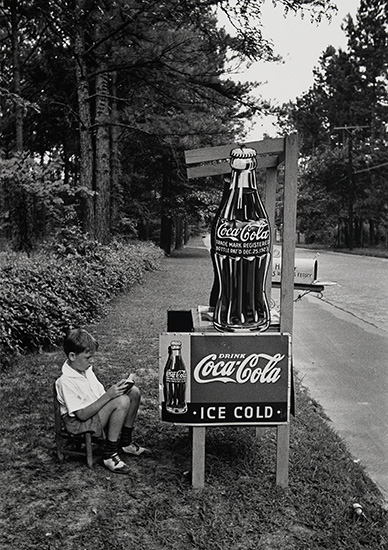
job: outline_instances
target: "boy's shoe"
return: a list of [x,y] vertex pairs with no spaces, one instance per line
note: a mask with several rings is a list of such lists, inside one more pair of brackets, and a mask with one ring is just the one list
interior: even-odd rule
[[122,447],[122,452],[136,456],[142,455],[141,454],[148,451],[147,449],[140,446],[137,443],[133,442],[131,444],[126,446]]
[[104,466],[110,470],[115,473],[124,474],[128,474],[130,471],[130,467],[122,461],[118,455],[119,454],[116,454],[111,457],[107,459],[104,459],[103,462]]

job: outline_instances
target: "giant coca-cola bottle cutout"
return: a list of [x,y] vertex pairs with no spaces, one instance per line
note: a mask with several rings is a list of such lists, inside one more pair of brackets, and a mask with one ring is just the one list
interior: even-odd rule
[[214,285],[218,290],[214,313],[214,327],[221,332],[265,331],[268,327],[270,322],[270,314],[265,291],[265,283],[270,260],[271,240],[268,217],[258,192],[255,169],[257,164],[255,150],[251,148],[236,148],[231,151],[231,178],[228,196],[224,200],[213,225],[212,252],[216,280]]

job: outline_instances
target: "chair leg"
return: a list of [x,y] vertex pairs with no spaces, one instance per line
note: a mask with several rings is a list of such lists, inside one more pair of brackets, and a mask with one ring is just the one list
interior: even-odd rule
[[86,454],[87,464],[89,468],[93,469],[93,458],[92,441],[91,434],[89,433],[85,433],[85,440]]
[[64,461],[64,455],[62,452],[62,442],[57,441],[57,447],[56,452],[58,461],[61,463]]
[[62,452],[63,448],[63,442],[62,438],[58,432],[57,432],[55,436],[56,444],[56,452],[57,458],[59,462],[63,462],[64,460],[64,453]]

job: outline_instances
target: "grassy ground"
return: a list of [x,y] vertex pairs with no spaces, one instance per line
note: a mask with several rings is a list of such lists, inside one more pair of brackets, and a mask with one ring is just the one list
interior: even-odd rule
[[[262,429],[256,438],[254,428],[212,428],[207,430],[206,451],[206,486],[202,491],[194,490],[184,473],[191,468],[191,451],[188,430],[161,423],[158,417],[158,334],[166,329],[167,309],[189,309],[207,303],[212,277],[209,255],[204,249],[186,247],[183,251],[163,260],[161,271],[147,274],[146,282],[115,301],[108,316],[90,329],[97,335],[101,345],[94,364],[100,378],[107,386],[131,371],[135,372],[143,397],[136,430],[136,439],[153,450],[152,456],[128,460],[133,472],[129,477],[112,474],[97,464],[92,472],[80,460],[69,460],[60,465],[55,458],[52,406],[52,382],[59,374],[64,357],[61,350],[21,358],[17,365],[2,374],[0,427],[2,435],[0,485],[2,507],[0,519],[0,550],[26,549],[77,550],[123,549],[172,550],[287,550],[352,549],[386,550],[388,546],[387,519],[378,490],[349,453],[343,442],[334,432],[320,406],[310,398],[307,390],[296,379],[296,415],[291,424],[290,480],[288,490],[275,485],[276,442],[274,429]],[[351,511],[354,502],[362,503],[366,517],[355,518]],[[199,239],[192,242],[192,247],[200,243]]]

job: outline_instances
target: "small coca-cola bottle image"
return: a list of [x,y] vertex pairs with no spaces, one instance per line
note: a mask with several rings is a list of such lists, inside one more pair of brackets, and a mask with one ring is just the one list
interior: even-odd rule
[[166,411],[173,414],[183,414],[187,412],[186,393],[187,371],[181,355],[181,351],[182,343],[178,341],[172,341],[170,344],[169,353],[164,372],[163,383],[164,395],[164,399],[166,406]]
[[230,163],[232,168],[229,192],[223,199],[221,207],[213,224],[212,253],[216,282],[214,286],[218,291],[215,303],[213,327],[222,332],[265,331],[270,324],[270,314],[265,289],[265,285],[271,254],[271,238],[268,217],[258,192],[255,169],[257,164],[255,150],[251,148],[237,148],[232,150]]

